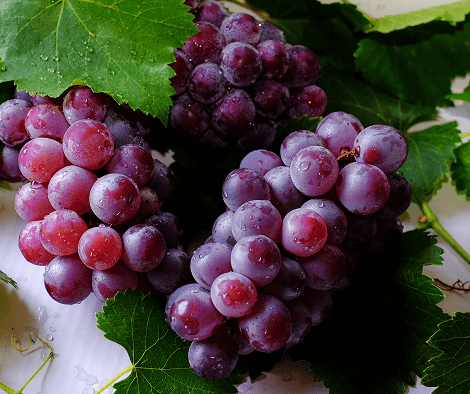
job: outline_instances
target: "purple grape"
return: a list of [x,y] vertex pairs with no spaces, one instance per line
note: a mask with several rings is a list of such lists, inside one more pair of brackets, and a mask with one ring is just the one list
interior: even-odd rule
[[379,219],[392,219],[399,216],[405,212],[411,204],[412,198],[412,190],[410,185],[406,178],[396,173],[391,173],[386,175],[390,185],[390,194],[384,206],[376,214]]
[[346,236],[344,241],[341,246],[358,247],[368,242],[376,236],[378,228],[377,222],[377,218],[373,215],[358,215],[350,213],[347,214],[348,228]]
[[190,262],[190,258],[188,254],[181,250],[176,248],[171,248],[167,250],[163,259],[159,265],[153,269],[145,273],[147,279],[153,289],[162,294],[170,295],[172,293],[178,288],[186,284],[191,281]]
[[190,269],[194,279],[203,287],[209,291],[214,280],[221,274],[232,271],[231,262],[231,250],[227,245],[214,242],[204,244],[195,250],[191,258],[190,265]]
[[47,95],[33,94],[34,95],[30,95],[30,101],[34,107],[35,106],[41,104],[48,103],[52,103],[57,105],[62,106],[63,102],[63,98],[62,96],[56,97],[52,97]]
[[275,119],[282,115],[287,109],[291,103],[289,89],[277,81],[268,79],[269,80],[259,80],[251,87],[252,96],[255,107],[258,114],[268,119]]
[[212,115],[212,124],[217,132],[226,137],[232,137],[239,136],[245,133],[250,127],[255,118],[256,112],[255,106],[250,96],[246,91],[239,89],[234,89],[226,94],[214,104]]
[[226,211],[217,217],[213,224],[212,233],[213,238],[215,243],[220,243],[226,245],[231,249],[232,249],[236,242],[232,230],[232,225],[233,221],[234,211]]
[[173,214],[169,212],[161,212],[148,218],[147,223],[152,225],[156,227],[163,235],[165,239],[166,244],[168,248],[175,248],[179,246],[182,242],[183,226],[180,220]]
[[205,379],[216,380],[228,378],[237,365],[238,359],[238,344],[235,336],[230,333],[222,327],[218,331],[208,338],[200,341],[195,341],[191,343],[188,352],[189,365],[197,375]]
[[138,210],[134,217],[128,222],[125,224],[131,226],[137,224],[143,223],[152,216],[158,214],[160,210],[160,200],[157,193],[154,190],[147,186],[139,187],[139,191],[141,198],[141,202]]
[[19,250],[27,261],[35,265],[44,266],[49,264],[52,259],[57,257],[46,250],[40,241],[39,233],[40,231],[41,221],[31,221],[25,225],[25,227],[20,231],[18,242]]
[[91,209],[96,216],[105,223],[118,225],[130,220],[136,215],[140,206],[141,198],[139,190],[137,186],[131,179],[124,175],[118,174],[107,174],[98,179],[94,184],[90,191],[90,205]]
[[264,292],[275,296],[283,301],[290,301],[299,297],[304,291],[306,287],[306,275],[305,271],[299,263],[284,256],[281,259],[281,268],[274,280],[264,287]]
[[359,120],[354,116],[344,112],[338,111],[329,114],[323,118],[317,126],[316,133],[322,139],[324,146],[330,150],[337,158],[344,151],[351,151],[354,146],[354,141],[360,131],[363,130],[363,126]]
[[255,47],[247,43],[241,42],[232,42],[223,48],[220,55],[220,66],[224,75],[228,82],[238,87],[245,87],[254,83],[261,73],[262,69],[262,61],[260,55]]
[[408,151],[408,145],[405,137],[400,131],[390,126],[384,125],[372,125],[361,131],[357,136],[354,142],[354,147],[359,155],[355,157],[357,162],[371,164],[379,168],[386,173],[390,173],[400,168],[404,163],[407,157]]
[[403,234],[403,226],[399,220],[395,218],[389,219],[377,219],[377,231],[375,235],[366,245],[367,250],[374,252],[383,252],[388,249],[394,251],[397,245],[399,245]]
[[271,353],[283,347],[287,342],[292,331],[292,321],[289,311],[283,302],[273,296],[266,294],[260,294],[257,302],[249,314],[238,319],[240,331],[254,348],[260,352]]
[[298,208],[291,211],[284,216],[281,238],[282,246],[290,253],[299,257],[305,257],[310,256],[318,252],[325,244],[327,236],[327,228],[325,222],[321,216],[312,210],[305,208]]
[[231,263],[233,271],[241,274],[247,277],[254,283],[256,287],[263,287],[272,281],[277,275],[280,269],[281,263],[281,256],[280,251],[276,243],[271,239],[263,235],[250,235],[242,238],[238,241],[233,248],[231,256]]
[[290,172],[292,181],[297,189],[304,194],[308,196],[318,196],[327,193],[335,184],[338,177],[339,167],[336,157],[326,148],[318,146],[310,146],[300,150],[294,157],[290,166]]
[[0,147],[0,179],[2,179],[12,183],[20,182],[24,182],[26,179],[21,172],[18,163],[18,159],[20,151],[17,147],[13,147],[6,145]]
[[52,103],[43,103],[45,104],[40,104],[30,109],[25,119],[25,128],[30,138],[45,137],[61,141],[65,132],[69,126],[69,125],[60,107]]
[[211,128],[210,128],[206,130],[206,131],[198,140],[198,144],[199,142],[200,146],[206,149],[211,149],[220,151],[224,149],[228,146],[228,142],[226,141],[220,136]]
[[219,313],[212,303],[209,291],[201,287],[198,290],[190,287],[183,291],[175,290],[179,292],[173,299],[168,300],[167,305],[172,302],[169,312],[169,323],[171,328],[183,339],[193,341],[199,341],[207,338],[214,334],[221,325],[223,321],[223,315]]
[[16,146],[26,141],[29,137],[25,128],[25,119],[32,106],[29,102],[19,99],[9,99],[0,104],[0,142],[9,146]]
[[153,189],[157,193],[159,198],[161,202],[167,199],[172,190],[174,182],[173,175],[169,167],[157,159],[154,159],[154,168],[153,175],[150,181],[145,185]]
[[245,134],[238,139],[237,144],[243,151],[249,151],[257,149],[268,149],[274,141],[276,136],[276,130],[277,124],[273,121],[263,118],[259,116],[256,116],[251,126]]
[[287,116],[290,118],[294,117],[299,118],[306,115],[311,118],[322,116],[326,109],[327,105],[327,97],[325,92],[319,87],[315,85],[310,85],[305,87],[296,89],[291,89],[290,93],[291,101],[292,102],[291,106],[287,111]]
[[269,151],[265,149],[257,149],[246,154],[243,158],[240,163],[240,168],[246,168],[251,169],[264,176],[268,171],[276,167],[283,165],[281,158],[273,152]]
[[250,279],[243,275],[235,272],[227,272],[218,276],[213,282],[210,289],[211,299],[217,310],[224,316],[232,318],[238,318],[243,316],[250,312],[257,300],[257,290],[255,285]]
[[32,103],[30,94],[26,91],[18,91],[17,87],[15,85],[14,87],[14,92],[12,96],[13,99],[20,99],[29,102],[31,105]]
[[170,110],[169,121],[171,128],[177,133],[185,137],[194,138],[199,137],[209,128],[209,116],[204,105],[191,97],[188,93],[184,93],[175,100],[174,100],[173,105]]
[[227,91],[229,87],[229,83],[224,76],[221,69],[218,64],[212,63],[202,63],[195,67],[189,78],[188,87],[189,92],[194,99],[202,103],[213,103],[222,97]]
[[225,40],[218,27],[212,23],[206,22],[195,22],[196,27],[200,30],[196,35],[189,37],[187,41],[184,44],[182,51],[187,55],[194,67],[202,63],[207,62],[218,63],[221,50],[225,47]]
[[253,200],[270,200],[270,191],[268,183],[265,181],[264,177],[253,170],[244,168],[240,168],[229,173],[223,183],[222,188],[222,197],[224,202],[228,208],[234,211],[245,202]]
[[215,25],[220,28],[222,22],[229,14],[228,10],[224,6],[223,4],[218,1],[205,0],[195,9],[194,13],[195,17],[193,21],[196,22],[209,22]]
[[138,224],[131,227],[123,234],[122,239],[123,248],[121,258],[124,263],[132,270],[138,272],[146,272],[154,269],[160,264],[165,256],[167,248],[163,234],[154,226],[147,224]]
[[333,307],[333,301],[331,292],[326,290],[317,290],[308,287],[302,295],[299,300],[305,304],[309,311],[312,324],[312,328],[316,326],[325,320],[331,311]]
[[318,57],[311,50],[304,46],[300,45],[295,45],[288,48],[289,60],[289,67],[280,80],[284,84],[289,88],[302,88],[315,83],[321,74],[321,66]]
[[99,93],[95,93],[87,86],[75,86],[69,90],[63,100],[63,109],[64,115],[70,125],[79,120],[92,119],[101,122],[105,118],[107,109],[105,94]]
[[220,27],[220,32],[224,37],[227,45],[234,42],[243,42],[251,45],[255,45],[260,41],[261,33],[259,23],[253,16],[242,12],[234,13],[224,19]]
[[232,319],[227,321],[230,323],[232,327],[232,332],[235,337],[238,344],[238,355],[246,355],[251,353],[255,351],[255,349],[250,345],[248,341],[241,332],[240,332],[238,323],[238,319]]
[[286,166],[290,166],[293,158],[300,150],[306,147],[311,146],[319,146],[324,147],[323,143],[320,137],[314,133],[308,130],[298,130],[289,134],[283,141],[280,148],[280,156],[282,160]]
[[389,182],[384,172],[379,168],[369,164],[358,162],[354,162],[347,165],[339,172],[338,179],[336,186],[336,193],[340,202],[348,210],[353,213],[361,215],[367,215],[378,211],[384,206],[389,196],[390,188]]
[[108,269],[118,262],[121,256],[122,250],[122,241],[120,235],[113,228],[102,225],[100,226],[91,228],[84,232],[79,240],[78,249],[78,253],[82,262],[88,267],[93,269],[102,270]]
[[279,212],[269,200],[251,200],[241,205],[235,212],[233,216],[232,227],[232,231],[234,238],[238,241],[244,237],[250,235],[264,235],[270,238],[276,243],[280,242],[282,222],[282,218]]
[[292,181],[290,173],[290,168],[286,166],[278,166],[268,171],[264,176],[264,177],[270,188],[271,201],[283,218],[289,211],[301,207],[305,199],[304,195],[295,187]]
[[120,260],[111,267],[105,270],[93,270],[92,277],[92,286],[93,292],[97,298],[99,300],[104,303],[108,299],[112,299],[118,291],[124,293],[127,288],[136,289],[138,285],[138,277],[137,272],[131,270]]
[[269,22],[263,20],[259,22],[259,24],[261,31],[261,35],[260,42],[262,42],[268,40],[274,40],[280,42],[281,44],[285,44],[286,40],[283,32],[275,26]]
[[200,2],[200,0],[184,0],[184,4],[190,7],[191,7],[190,13],[191,12],[193,12],[195,8],[197,8]]
[[45,216],[54,211],[54,210],[48,198],[48,191],[47,189],[48,185],[34,182],[21,186],[15,195],[14,204],[16,212],[23,220],[28,221],[42,220]]
[[109,173],[117,173],[125,175],[132,179],[139,187],[144,185],[149,182],[153,175],[154,169],[154,163],[151,154],[143,148],[134,144],[127,144],[117,148],[114,152],[114,154],[106,166],[106,171]]
[[176,61],[168,65],[174,70],[176,74],[174,77],[170,78],[171,84],[175,91],[175,94],[181,94],[185,92],[188,85],[190,75],[193,69],[193,66],[190,61],[187,55],[179,49],[176,49],[172,52],[175,56]]
[[137,124],[134,122],[125,118],[122,115],[116,114],[104,117],[103,123],[108,129],[114,138],[115,142],[115,149],[116,149],[123,145],[130,144],[136,144],[140,146],[149,151],[150,149],[147,142],[144,140],[139,131]]
[[347,233],[347,219],[346,215],[338,205],[332,200],[324,198],[313,198],[306,201],[301,207],[311,209],[319,214],[325,221],[327,228],[328,236],[326,242],[333,245],[340,245]]
[[287,349],[302,342],[306,337],[310,331],[312,327],[312,321],[310,317],[310,312],[306,305],[301,301],[297,299],[292,301],[285,302],[286,307],[288,308],[292,321],[292,331],[290,336],[285,346]]
[[47,265],[43,274],[45,287],[49,295],[56,301],[63,304],[74,304],[79,303],[88,297],[92,290],[92,271],[84,265],[77,254],[66,256],[57,256]]
[[195,293],[202,291],[208,292],[207,290],[202,288],[199,284],[195,283],[189,283],[179,287],[167,297],[167,301],[165,307],[165,319],[168,324],[170,324],[170,317],[171,309],[175,300],[180,296],[178,295],[184,294],[188,292]]
[[98,178],[93,172],[81,167],[71,165],[58,170],[52,177],[48,186],[48,197],[51,204],[55,209],[70,209],[82,215],[90,210],[89,195],[92,187]]
[[286,72],[289,65],[289,55],[285,46],[277,40],[264,40],[257,45],[256,48],[262,60],[262,71],[260,75],[262,77],[270,79],[280,79]]

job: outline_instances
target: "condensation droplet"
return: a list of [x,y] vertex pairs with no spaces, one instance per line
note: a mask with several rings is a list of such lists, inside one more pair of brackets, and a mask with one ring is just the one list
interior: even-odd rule
[[284,372],[283,374],[282,372],[281,378],[284,382],[288,382],[292,380],[292,375],[288,372]]

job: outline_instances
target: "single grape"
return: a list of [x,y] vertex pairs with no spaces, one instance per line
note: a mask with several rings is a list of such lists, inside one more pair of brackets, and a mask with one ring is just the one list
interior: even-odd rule
[[312,324],[312,328],[316,326],[322,322],[327,318],[333,307],[333,300],[331,292],[326,290],[318,290],[308,287],[307,288],[300,298],[299,300],[303,302],[309,311]]
[[18,91],[16,84],[14,87],[14,91],[12,97],[14,99],[20,99],[29,102],[31,105],[32,103],[30,94],[26,91]]
[[346,215],[338,205],[332,200],[324,198],[313,198],[306,201],[301,207],[311,209],[319,214],[324,220],[327,227],[327,232],[328,234],[326,242],[333,245],[340,245],[347,233],[347,219]]
[[281,266],[278,274],[275,279],[264,287],[264,292],[275,296],[283,301],[290,301],[299,297],[304,291],[306,287],[306,272],[298,262],[282,255],[281,260]]
[[124,293],[126,289],[130,288],[132,289],[136,289],[138,285],[138,277],[137,272],[130,270],[120,259],[116,264],[105,270],[93,270],[92,273],[92,280],[91,280],[93,292],[98,300],[104,303],[108,299],[112,299],[118,291]]
[[173,174],[172,173],[168,166],[157,159],[154,159],[154,169],[152,178],[150,180],[146,185],[154,190],[157,194],[161,202],[167,199],[172,190],[174,182]]
[[66,131],[63,138],[63,150],[68,160],[74,164],[92,170],[96,170],[105,166],[114,154],[114,138],[111,133],[104,124],[96,120],[90,119],[79,120],[72,124]]
[[317,126],[316,133],[322,139],[324,146],[330,150],[336,157],[340,156],[343,151],[351,151],[354,146],[354,142],[359,132],[361,132],[364,128],[360,121],[354,116],[350,114],[341,111],[337,111],[329,114],[323,118]]
[[63,100],[63,112],[66,119],[70,125],[79,120],[90,119],[100,122],[105,118],[107,109],[106,100],[106,96],[101,93],[95,93],[87,86],[75,86],[68,91]]
[[250,313],[238,319],[240,331],[254,348],[260,352],[271,353],[285,346],[292,332],[292,321],[289,311],[283,302],[273,296],[266,294],[260,294],[256,303]]
[[286,307],[289,311],[292,321],[292,331],[290,336],[285,346],[287,348],[291,348],[291,347],[300,343],[304,340],[310,331],[312,327],[312,321],[310,317],[310,312],[306,305],[300,300],[296,299],[296,300],[285,302]]
[[229,89],[229,84],[223,74],[221,69],[218,64],[212,63],[202,63],[195,67],[190,76],[188,85],[188,89],[192,97],[196,100],[202,103],[213,103],[222,97]]
[[203,244],[194,251],[190,261],[190,268],[193,278],[203,287],[209,291],[213,282],[221,274],[232,271],[231,262],[231,250],[227,245],[215,242]]
[[302,88],[292,89],[290,91],[291,106],[287,111],[288,118],[294,118],[292,117],[300,118],[305,115],[311,118],[322,116],[326,110],[327,104],[327,97],[325,92],[319,87],[315,85],[310,85]]
[[148,218],[147,223],[152,225],[156,227],[163,235],[165,239],[168,248],[175,248],[179,246],[182,242],[183,226],[180,220],[173,214],[169,212],[160,212]]
[[90,268],[100,270],[104,270],[113,266],[120,259],[122,250],[122,241],[120,236],[114,228],[103,226],[99,226],[88,229],[84,232],[81,237],[78,244],[78,253],[83,263]]
[[259,116],[255,116],[255,118],[247,132],[238,139],[237,144],[240,149],[244,151],[249,151],[257,149],[268,149],[274,141],[276,136],[276,122],[263,118]]
[[0,178],[9,182],[13,183],[26,181],[26,179],[21,172],[19,167],[18,160],[20,149],[16,147],[12,147],[7,145],[0,148]]
[[262,77],[270,79],[280,79],[286,72],[289,65],[289,55],[287,49],[281,42],[274,40],[264,40],[257,45],[256,48],[262,60],[262,71],[260,75]]
[[359,153],[355,158],[357,162],[371,164],[379,168],[386,173],[390,173],[400,168],[404,163],[407,157],[408,151],[408,145],[405,137],[400,131],[390,126],[384,125],[372,125],[361,131],[357,136],[354,142],[354,148]]
[[284,138],[280,148],[280,156],[283,162],[286,166],[290,166],[293,158],[300,150],[306,147],[311,146],[317,146],[324,147],[323,143],[320,137],[314,133],[308,130],[299,130],[292,132]]
[[165,319],[168,324],[170,324],[171,313],[171,309],[173,305],[175,300],[182,294],[188,293],[188,292],[192,293],[196,293],[203,290],[208,294],[208,289],[203,289],[199,284],[195,283],[189,283],[175,289],[167,298],[167,301],[165,307]]
[[318,146],[310,146],[300,150],[294,157],[290,166],[290,172],[292,181],[297,189],[304,194],[308,196],[318,196],[327,193],[330,189],[334,187],[338,177],[339,167],[336,157],[326,148]]
[[143,148],[134,144],[126,144],[115,150],[113,155],[106,166],[106,171],[109,173],[117,173],[125,175],[132,179],[139,187],[144,185],[150,181],[153,175],[154,169],[154,163],[151,154]]
[[257,291],[256,287],[252,281],[244,275],[234,272],[227,272],[218,276],[213,282],[210,289],[211,299],[217,310],[224,316],[232,318],[238,318],[245,315],[250,312],[257,300]]
[[411,204],[412,198],[412,190],[410,185],[406,178],[396,173],[391,173],[386,175],[390,185],[390,194],[384,206],[376,214],[379,219],[392,219],[399,216],[405,212]]
[[222,198],[227,207],[234,211],[245,202],[253,200],[270,200],[270,193],[269,186],[262,175],[253,170],[244,168],[240,168],[232,171],[227,176],[222,186]]
[[192,21],[197,22],[209,22],[215,25],[220,28],[223,21],[229,14],[228,10],[225,8],[223,4],[218,1],[206,0],[201,3],[194,11],[195,19]]
[[29,138],[25,128],[25,119],[32,106],[29,102],[21,99],[9,99],[0,104],[0,142],[9,146],[16,146],[24,142]]
[[257,149],[246,154],[241,161],[239,168],[246,168],[251,169],[255,171],[264,176],[268,171],[276,167],[283,165],[282,161],[279,156],[272,152],[265,149]]
[[139,209],[133,218],[126,222],[126,225],[131,226],[137,224],[143,223],[152,216],[158,214],[160,210],[160,202],[159,198],[157,194],[154,190],[147,186],[143,186],[139,188],[139,192],[141,197],[141,201]]
[[268,119],[275,119],[281,116],[291,104],[289,89],[283,85],[281,83],[271,79],[259,80],[251,87],[251,93],[256,110],[258,114]]
[[241,42],[253,45],[255,45],[260,41],[261,33],[259,22],[252,16],[242,12],[234,13],[225,18],[222,22],[219,30],[224,37],[227,45],[234,42]]
[[65,304],[74,304],[79,303],[86,299],[92,290],[92,270],[84,265],[77,254],[73,254],[66,256],[57,256],[46,266],[43,276],[45,287],[51,298],[60,303]]
[[19,169],[27,180],[43,183],[49,181],[56,171],[70,164],[64,153],[62,144],[60,142],[47,138],[36,138],[29,141],[21,148],[18,158]]
[[130,120],[125,118],[121,115],[117,114],[106,116],[102,123],[106,126],[114,138],[115,144],[115,149],[116,149],[123,145],[130,144],[136,144],[140,146],[149,151],[151,150],[148,145],[148,143],[144,140],[139,131],[138,127],[136,123]]
[[268,171],[264,176],[265,180],[269,184],[271,200],[272,203],[283,217],[293,209],[300,208],[304,201],[305,197],[295,186],[292,181],[290,173],[290,168],[286,166],[278,166]]
[[239,89],[233,89],[226,94],[214,104],[212,115],[212,124],[215,130],[224,137],[234,137],[242,135],[251,127],[256,115],[256,111],[255,106],[250,96],[246,91]]
[[74,254],[78,252],[78,246],[80,238],[82,235],[88,228],[84,220],[74,211],[65,209],[61,209],[53,212],[44,217],[41,223],[40,234],[40,240],[46,250],[55,255],[60,255],[62,256]]
[[251,200],[241,205],[234,213],[232,223],[232,232],[235,239],[237,241],[248,235],[256,235],[260,234],[268,237],[277,243],[280,241],[281,234],[282,220],[281,214],[279,212],[269,200]]
[[43,266],[47,265],[56,256],[48,252],[44,247],[40,241],[39,235],[41,223],[41,220],[28,222],[21,231],[19,235],[18,243],[20,251],[26,260],[31,263],[36,265]]
[[318,252],[325,244],[327,236],[327,230],[326,223],[320,215],[312,210],[305,208],[298,208],[291,211],[284,217],[281,236],[281,242],[284,249],[295,256],[302,257],[310,256]]
[[61,209],[69,209],[74,211],[81,215],[90,211],[89,195],[92,187],[98,178],[92,171],[77,166],[71,165],[58,170],[52,177],[48,186],[48,197],[51,204],[56,210]]
[[141,202],[141,198],[139,190],[137,186],[131,179],[124,175],[118,174],[107,174],[98,179],[91,188],[89,197],[91,209],[96,216],[105,223],[119,225],[133,218],[138,211]]
[[173,130],[177,133],[183,136],[193,138],[199,137],[208,129],[210,121],[208,113],[204,105],[193,98],[187,93],[184,93],[175,100],[174,100],[173,105],[170,110],[169,123]]
[[289,88],[301,88],[315,83],[321,74],[321,66],[318,58],[316,54],[306,47],[301,45],[293,45],[288,48],[289,60],[289,67],[280,80],[284,84]]
[[214,380],[218,380],[228,378],[237,365],[238,359],[238,345],[236,337],[222,327],[218,331],[208,338],[200,341],[195,341],[191,343],[188,352],[189,365],[197,375],[205,379]]
[[281,265],[281,253],[276,243],[271,239],[263,235],[250,235],[242,238],[238,241],[233,248],[231,256],[231,263],[233,271],[241,274],[247,277],[254,283],[256,287],[263,287],[272,281],[278,275]]
[[69,125],[60,107],[52,103],[43,103],[45,104],[40,104],[31,108],[25,119],[25,128],[30,138],[46,137],[61,141]]
[[175,71],[176,75],[170,78],[171,84],[175,91],[175,94],[181,94],[185,92],[187,88],[190,75],[193,69],[193,66],[190,61],[187,55],[179,49],[176,49],[172,52],[175,56],[175,62],[169,64],[170,67]]
[[234,211],[226,211],[218,216],[214,222],[212,230],[212,234],[214,242],[223,244],[227,246],[232,249],[236,242],[232,230],[232,225],[233,221]]
[[238,87],[245,87],[254,83],[261,73],[262,69],[262,62],[261,57],[255,47],[247,43],[241,42],[232,42],[223,48],[220,54],[220,67],[227,81]]
[[189,37],[183,46],[182,51],[187,55],[194,67],[202,63],[207,62],[218,63],[220,53],[225,45],[225,40],[218,27],[212,23],[206,22],[195,22],[196,27],[200,30],[196,35]]
[[268,40],[274,40],[280,42],[281,44],[285,44],[286,40],[283,32],[278,28],[269,22],[268,22],[264,20],[258,22],[261,30],[261,34],[260,41],[261,42]]
[[170,295],[177,289],[191,281],[190,258],[188,254],[177,248],[168,248],[164,257],[160,264],[152,270],[145,272],[145,275],[152,288],[161,294]]
[[369,164],[358,162],[354,162],[345,166],[339,173],[336,188],[336,193],[340,202],[348,210],[353,213],[361,215],[367,215],[378,211],[384,206],[389,196],[390,188],[389,182],[384,172],[379,168]]
[[48,189],[47,191],[48,184],[44,184],[33,182],[21,186],[15,195],[14,204],[17,214],[24,220],[28,221],[42,220],[45,216],[54,211],[54,210],[48,198]]
[[238,319],[231,319],[226,322],[229,323],[232,327],[232,334],[234,335],[238,345],[238,355],[246,355],[251,353],[255,351],[255,348],[250,345],[248,341],[242,333],[240,332],[238,323]]
[[138,224],[131,227],[123,234],[122,239],[123,248],[121,258],[124,263],[131,269],[137,272],[146,272],[152,270],[160,264],[165,256],[167,248],[163,234],[154,226],[147,224]]

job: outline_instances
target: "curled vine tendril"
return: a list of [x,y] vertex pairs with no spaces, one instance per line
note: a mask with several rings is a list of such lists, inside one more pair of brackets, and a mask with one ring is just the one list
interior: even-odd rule
[[436,286],[443,290],[448,291],[455,291],[470,292],[470,281],[466,281],[464,282],[459,279],[458,279],[451,285],[448,284],[444,282],[437,278],[433,278],[434,282],[435,282]]

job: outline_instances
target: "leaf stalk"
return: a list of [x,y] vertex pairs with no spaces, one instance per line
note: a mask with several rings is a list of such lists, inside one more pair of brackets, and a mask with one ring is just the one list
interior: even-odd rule
[[99,394],[101,393],[109,387],[121,377],[125,374],[132,371],[134,369],[134,365],[132,365],[124,369],[117,374],[110,380],[97,391],[96,392],[95,394]]

